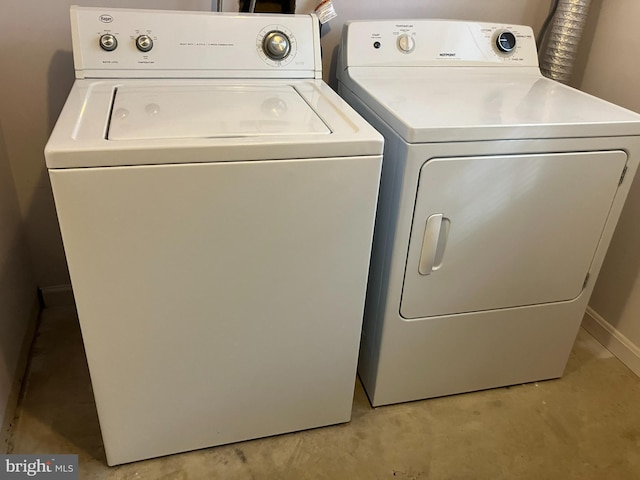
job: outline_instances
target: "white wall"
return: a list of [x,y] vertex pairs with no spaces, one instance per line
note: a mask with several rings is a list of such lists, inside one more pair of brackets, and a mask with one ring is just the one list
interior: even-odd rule
[[[71,3],[78,3],[87,6],[104,6],[166,9],[207,10],[211,8],[212,1],[198,0],[24,0],[12,2],[0,2],[0,62],[3,72],[3,81],[0,93],[0,121],[4,125],[7,151],[11,163],[21,211],[27,233],[37,281],[41,288],[67,284],[69,280],[48,179],[43,158],[43,148],[73,81],[73,69],[68,9]],[[323,43],[325,79],[334,78],[336,73],[331,69],[343,23],[349,19],[392,17],[451,18],[529,24],[538,29],[548,9],[548,3],[537,0],[494,0],[487,2],[472,0],[397,0],[393,2],[378,0],[333,0],[339,16],[323,29]],[[319,0],[297,0],[297,13],[311,12]],[[233,0],[224,0],[224,10],[234,10],[238,4]]]
[[[19,362],[21,351],[36,300],[36,288],[28,258],[15,189],[9,164],[3,135],[2,124],[0,124],[0,425],[4,424],[5,413],[12,414],[7,409]],[[0,430],[0,438],[4,437],[4,432]],[[0,444],[0,453],[4,446]]]
[[193,10],[210,8],[212,2],[203,0],[48,0],[0,1],[0,64],[2,68],[2,88],[0,92],[0,120],[4,129],[6,148],[13,173],[21,213],[24,223],[38,285],[42,287],[68,284],[69,280],[49,182],[44,162],[43,149],[72,84],[74,77],[70,31],[69,8],[72,3],[87,6],[102,6]]
[[[640,375],[640,178],[636,178],[633,185],[590,302],[592,319],[585,321],[585,327]],[[636,55],[640,48],[640,37],[637,30],[637,20],[640,16],[640,3],[636,0],[617,0],[613,2],[603,1],[580,89],[640,113],[640,64]]]

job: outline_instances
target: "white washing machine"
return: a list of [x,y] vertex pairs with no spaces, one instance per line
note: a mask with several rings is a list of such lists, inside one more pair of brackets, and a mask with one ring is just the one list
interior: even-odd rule
[[624,109],[540,76],[534,37],[529,27],[450,21],[408,20],[353,22],[344,28],[338,71],[340,94],[385,136],[385,153],[359,364],[359,375],[374,406],[447,395],[561,376],[640,158],[640,116]]
[[76,80],[45,151],[81,326],[108,463],[112,465],[161,455],[342,422],[350,419],[384,139],[322,81],[318,25],[315,16],[245,15],[71,7]]

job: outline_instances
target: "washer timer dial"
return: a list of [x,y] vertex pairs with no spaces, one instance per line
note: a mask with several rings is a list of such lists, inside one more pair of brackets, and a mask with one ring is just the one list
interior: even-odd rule
[[263,50],[267,57],[273,60],[278,61],[285,59],[291,53],[291,42],[288,36],[280,30],[272,30],[265,35],[263,42]]
[[498,34],[496,38],[496,46],[499,51],[503,53],[511,53],[515,49],[516,45],[516,37],[512,32],[508,31],[503,31]]
[[272,67],[281,68],[291,63],[296,56],[297,50],[297,42],[295,37],[291,31],[281,24],[272,24],[264,27],[258,34],[256,40],[256,51],[260,58],[267,64]]

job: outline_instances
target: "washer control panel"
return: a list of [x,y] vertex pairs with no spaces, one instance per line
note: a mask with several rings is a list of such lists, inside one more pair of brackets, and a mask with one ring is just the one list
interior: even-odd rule
[[533,31],[530,27],[524,26],[445,20],[374,20],[372,21],[355,21],[347,24],[342,40],[342,64],[352,66],[432,66],[454,65],[465,66],[498,65],[529,66],[538,67],[537,53]]
[[210,12],[182,12],[174,11],[94,8],[71,6],[71,18],[74,60],[77,78],[154,77],[253,78],[321,78],[321,66],[318,19],[313,15],[237,14]]

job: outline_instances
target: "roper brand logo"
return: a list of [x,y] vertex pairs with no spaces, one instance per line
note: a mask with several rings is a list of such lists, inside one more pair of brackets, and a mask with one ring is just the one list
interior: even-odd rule
[[107,14],[104,14],[99,16],[99,20],[104,23],[110,23],[113,21],[113,17],[112,16]]

